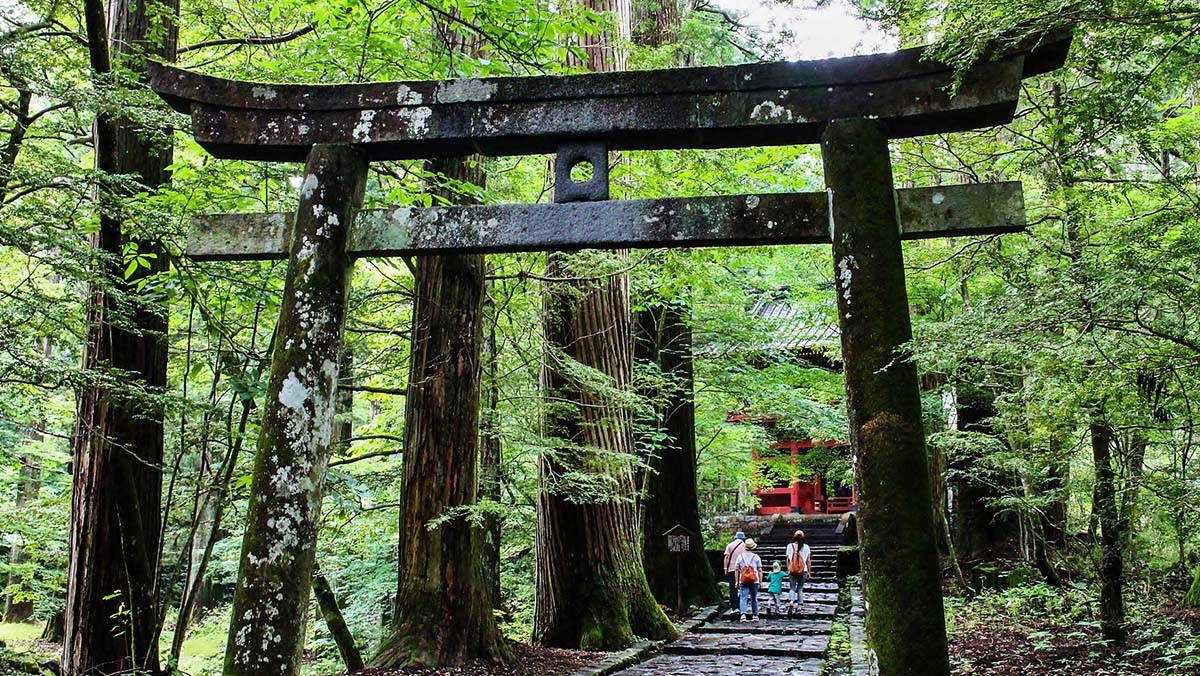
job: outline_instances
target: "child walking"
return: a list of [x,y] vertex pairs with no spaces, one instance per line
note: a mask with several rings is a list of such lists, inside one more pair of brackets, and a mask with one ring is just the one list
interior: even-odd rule
[[787,577],[787,573],[782,569],[782,565],[780,561],[775,561],[773,565],[772,570],[767,576],[769,600],[769,609],[776,614],[782,613],[780,600],[783,592],[782,583]]

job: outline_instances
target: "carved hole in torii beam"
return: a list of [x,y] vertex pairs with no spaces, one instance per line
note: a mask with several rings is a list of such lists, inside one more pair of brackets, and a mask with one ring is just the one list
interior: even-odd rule
[[594,179],[594,168],[592,164],[585,159],[576,163],[571,167],[570,174],[570,178],[573,183],[580,184],[586,183]]

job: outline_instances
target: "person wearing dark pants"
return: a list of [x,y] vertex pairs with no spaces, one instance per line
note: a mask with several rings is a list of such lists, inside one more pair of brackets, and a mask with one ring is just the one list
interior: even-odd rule
[[727,544],[724,554],[724,569],[729,587],[729,608],[734,609],[739,608],[739,583],[737,576],[736,560],[741,553],[745,551],[745,544],[746,536],[744,532],[739,530],[735,535],[734,539]]

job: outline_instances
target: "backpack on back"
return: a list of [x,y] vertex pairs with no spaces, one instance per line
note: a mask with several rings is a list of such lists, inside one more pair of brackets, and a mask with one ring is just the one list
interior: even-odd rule
[[788,561],[788,575],[801,575],[807,573],[807,563],[803,555],[803,546],[797,546],[792,555]]
[[[751,584],[759,582],[756,567],[750,565],[746,565],[741,568],[740,581],[743,584]],[[745,562],[745,558],[739,558],[739,563]]]

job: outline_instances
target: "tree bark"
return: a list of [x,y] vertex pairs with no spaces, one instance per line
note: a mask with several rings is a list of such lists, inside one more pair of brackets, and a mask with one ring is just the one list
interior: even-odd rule
[[[992,503],[999,497],[995,482],[975,474],[978,470],[977,457],[957,458],[956,504],[958,520],[956,548],[965,561],[993,558],[997,555],[997,545],[1010,541],[1016,529],[1010,518],[1001,516]],[[994,392],[977,384],[960,381],[957,386],[958,416],[959,430],[991,436],[1001,443],[1005,442],[996,435],[991,419],[996,415]],[[1009,545],[1004,545],[1001,550],[1007,549]]]
[[[623,391],[630,387],[632,356],[627,275],[618,275],[592,282],[547,282],[544,312],[547,355],[543,370],[546,439],[560,446],[540,458],[534,639],[543,645],[607,650],[630,646],[635,635],[653,638],[671,637],[675,631],[653,597],[641,566],[641,545],[632,498],[634,449],[629,411],[606,394],[572,377],[565,363],[570,359],[597,370],[609,379],[608,386]],[[578,488],[563,480],[570,475],[588,476],[609,487],[607,496],[576,496]],[[551,253],[546,277],[572,277],[562,253]]]
[[[406,408],[403,484],[401,494],[398,591],[394,624],[372,660],[372,666],[397,668],[409,666],[432,667],[460,664],[473,659],[504,659],[509,656],[492,613],[493,600],[482,569],[483,534],[479,527],[457,512],[476,504],[478,485],[479,415],[485,259],[482,255],[421,256],[416,267],[413,337]],[[428,169],[461,182],[483,183],[474,159],[430,161]],[[448,516],[447,520],[429,529],[429,521]]]
[[323,489],[332,442],[336,394],[350,265],[345,246],[349,226],[362,199],[367,171],[366,155],[351,146],[317,145],[310,151],[290,248],[290,257],[254,468],[224,668],[226,676],[267,674],[289,676],[299,673]]
[[864,592],[869,608],[866,618],[867,644],[877,658],[881,676],[950,674],[939,565],[932,516],[930,483],[916,366],[902,348],[912,338],[889,152],[883,125],[877,120],[856,119],[833,122],[825,130],[821,142],[826,184],[831,205],[831,227],[851,440],[855,451],[859,536]]
[[[542,375],[544,437],[558,448],[539,458],[538,532],[536,558],[534,640],[542,645],[611,650],[632,644],[635,635],[651,638],[669,638],[678,634],[651,594],[642,566],[641,542],[634,504],[633,461],[635,457],[630,411],[607,394],[573,376],[570,361],[594,370],[616,391],[629,391],[632,375],[632,340],[628,275],[619,274],[588,281],[554,281],[546,283],[543,312],[545,353]],[[630,6],[628,0],[581,0],[589,10],[614,14],[619,35],[588,36],[583,47],[587,67],[594,72],[623,70],[626,56],[619,43],[630,38]],[[578,277],[567,254],[551,252],[547,260],[547,278]],[[564,478],[573,475],[595,478],[607,491],[604,495],[582,496]]]
[[1122,547],[1123,537],[1121,529],[1114,471],[1111,458],[1112,430],[1100,411],[1094,411],[1089,427],[1095,472],[1094,511],[1099,526],[1100,544],[1102,560],[1100,568],[1101,590],[1101,627],[1105,639],[1119,646],[1124,644],[1126,637],[1123,597],[1124,564]]
[[314,562],[312,584],[314,595],[323,618],[339,651],[348,673],[352,674],[364,670],[364,663],[362,657],[342,613],[333,590],[327,579],[321,572],[318,565]]
[[1193,580],[1188,590],[1180,603],[1180,608],[1200,608],[1200,566],[1198,566],[1194,575]]
[[[490,294],[490,286],[485,289],[484,316],[487,323],[487,336],[484,346],[483,362],[487,375],[484,379],[486,398],[480,430],[480,496],[491,502],[494,508],[499,508],[503,497],[502,443],[500,434],[499,407],[498,328],[497,308]],[[484,542],[482,555],[484,582],[488,588],[492,601],[492,608],[498,610],[502,608],[500,577],[502,547],[503,519],[498,513],[489,512],[483,522]]]
[[1051,494],[1051,500],[1046,511],[1044,522],[1045,541],[1059,549],[1065,549],[1067,545],[1068,522],[1067,488],[1069,477],[1069,462],[1062,458],[1062,437],[1054,433],[1049,440],[1049,450],[1052,458],[1049,468],[1045,490]]
[[[73,447],[73,487],[62,668],[65,675],[118,673],[134,669],[158,671],[158,602],[157,575],[163,446],[162,408],[144,395],[158,393],[166,386],[166,313],[159,298],[137,288],[140,281],[167,269],[167,253],[160,241],[138,239],[128,234],[129,219],[119,203],[123,196],[110,177],[131,176],[151,191],[164,184],[172,157],[170,144],[154,143],[134,120],[101,111],[95,120],[95,158],[100,177],[97,193],[101,224],[93,243],[102,260],[101,281],[91,289],[83,369],[92,374],[111,369],[125,374],[126,389],[114,390],[99,379],[80,393]],[[108,82],[115,66],[142,75],[146,57],[174,60],[178,0],[147,1],[111,0],[106,11],[101,0],[88,0],[84,7],[92,69],[99,84]],[[151,263],[126,278],[121,260],[130,242]]]
[[[666,384],[662,406],[652,424],[665,433],[666,440],[647,456],[642,507],[642,527],[643,565],[650,588],[659,602],[670,607],[683,603],[674,611],[681,616],[689,605],[703,605],[718,599],[712,568],[704,551],[696,484],[696,456],[692,334],[686,304],[666,300],[637,313],[636,352],[638,357],[657,364]],[[692,533],[691,546],[686,555],[668,552],[665,532],[679,524]]]

